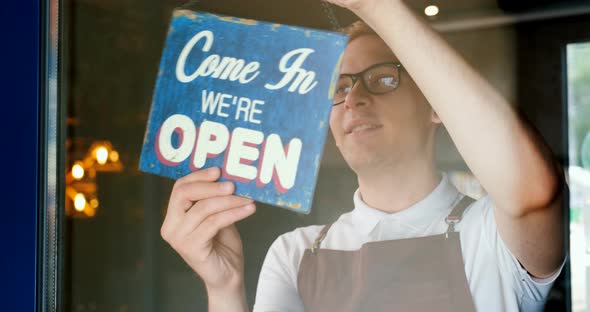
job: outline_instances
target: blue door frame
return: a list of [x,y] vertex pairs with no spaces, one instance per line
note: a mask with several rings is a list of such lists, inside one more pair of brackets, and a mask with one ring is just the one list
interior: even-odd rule
[[2,212],[0,219],[1,264],[0,311],[36,311],[37,237],[38,195],[39,187],[39,115],[40,31],[41,21],[40,0],[4,1],[0,8],[0,52],[1,58],[0,101],[3,114],[0,122],[2,174],[1,200],[0,205]]

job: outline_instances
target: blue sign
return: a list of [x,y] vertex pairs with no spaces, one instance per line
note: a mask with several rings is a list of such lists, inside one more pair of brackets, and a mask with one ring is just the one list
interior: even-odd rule
[[334,89],[338,74],[339,63],[348,38],[343,34],[184,10],[176,10],[171,23],[162,57],[140,161],[140,170],[176,179],[196,170],[214,166],[222,168],[222,181],[229,180],[235,182],[237,195],[303,213],[309,213],[328,127]]

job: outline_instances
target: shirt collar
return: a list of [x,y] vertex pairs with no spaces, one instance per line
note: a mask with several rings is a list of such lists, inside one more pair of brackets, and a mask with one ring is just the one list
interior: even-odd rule
[[405,225],[415,228],[420,228],[429,225],[435,220],[449,213],[451,206],[457,198],[459,192],[449,180],[446,174],[443,171],[441,181],[433,191],[424,198],[415,204],[397,213],[387,213],[369,206],[363,201],[359,188],[355,192],[353,198],[355,208],[352,212],[352,220],[355,226],[364,234],[369,234],[381,220],[386,219],[396,220]]

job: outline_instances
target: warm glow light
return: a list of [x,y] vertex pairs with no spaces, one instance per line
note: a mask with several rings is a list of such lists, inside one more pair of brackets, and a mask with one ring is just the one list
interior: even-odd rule
[[96,212],[96,210],[92,209],[87,209],[83,212],[89,217],[91,217],[95,216]]
[[77,211],[83,211],[86,205],[86,200],[85,196],[81,193],[77,193],[74,198],[74,206]]
[[84,169],[80,163],[81,162],[78,162],[74,164],[71,171],[72,176],[77,180],[79,180],[83,178],[85,173]]
[[426,7],[424,11],[427,16],[434,16],[438,14],[439,13],[439,9],[438,6],[434,5],[429,5],[431,6]]
[[107,147],[101,146],[97,148],[95,152],[96,159],[99,164],[102,165],[106,164],[109,155]]
[[110,152],[109,157],[112,162],[117,162],[119,159],[119,155],[117,151],[114,150]]
[[99,203],[97,199],[95,198],[94,198],[90,200],[90,206],[95,209],[99,206]]

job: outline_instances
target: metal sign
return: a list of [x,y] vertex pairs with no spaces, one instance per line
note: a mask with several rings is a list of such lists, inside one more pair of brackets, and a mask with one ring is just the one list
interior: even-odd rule
[[348,38],[343,34],[184,10],[176,10],[171,23],[162,57],[140,161],[141,171],[177,179],[193,171],[214,166],[222,168],[222,180],[235,181],[237,195],[303,213],[309,213],[328,127],[335,82],[338,74],[338,66]]

